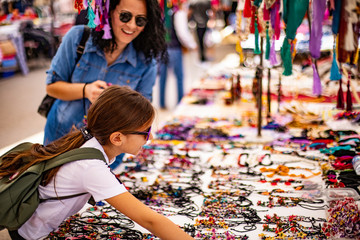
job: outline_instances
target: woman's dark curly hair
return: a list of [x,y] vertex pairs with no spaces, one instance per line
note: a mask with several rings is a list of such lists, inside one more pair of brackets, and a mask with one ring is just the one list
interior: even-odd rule
[[[157,0],[143,0],[146,2],[147,14],[148,23],[146,25],[143,31],[132,41],[134,47],[137,51],[142,52],[145,56],[147,62],[154,58],[161,60],[166,61],[167,57],[166,45],[165,38],[165,30],[164,25],[162,19],[161,9]],[[105,31],[92,31],[92,35],[94,44],[104,51],[114,51],[117,46],[113,32],[111,28],[112,39],[101,39]],[[110,0],[109,19],[109,23],[112,29],[111,22],[111,13],[116,7],[120,2],[122,0]]]

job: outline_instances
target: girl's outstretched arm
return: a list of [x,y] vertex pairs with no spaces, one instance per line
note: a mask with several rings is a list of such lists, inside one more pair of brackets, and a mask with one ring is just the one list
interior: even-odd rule
[[164,216],[155,212],[148,207],[131,194],[128,192],[126,192],[105,200],[108,201],[107,202],[121,212],[134,221],[154,234],[162,239],[175,240],[181,240],[194,239],[186,233],[179,227],[170,220]]

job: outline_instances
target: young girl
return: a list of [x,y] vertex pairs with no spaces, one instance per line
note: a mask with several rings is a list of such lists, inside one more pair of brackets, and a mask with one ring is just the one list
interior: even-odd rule
[[[155,114],[154,108],[149,101],[139,93],[127,87],[111,86],[103,91],[99,97],[89,108],[87,126],[79,130],[74,128],[70,133],[46,146],[34,144],[31,149],[22,155],[35,155],[36,162],[45,161],[55,156],[75,148],[90,147],[100,150],[104,155],[106,163],[102,160],[81,160],[68,163],[49,171],[46,175],[43,185],[39,187],[39,193],[41,200],[61,196],[68,196],[86,192],[86,194],[63,200],[48,200],[40,204],[34,214],[16,231],[9,232],[12,239],[39,239],[45,237],[54,230],[68,217],[80,211],[91,196],[97,201],[104,200],[134,221],[162,239],[193,239],[167,218],[153,211],[128,192],[122,183],[118,181],[108,166],[116,156],[122,153],[137,154],[148,139],[152,139],[151,127]],[[18,169],[7,167],[0,165],[0,177],[13,175]],[[16,165],[17,157],[9,160],[8,166]]]

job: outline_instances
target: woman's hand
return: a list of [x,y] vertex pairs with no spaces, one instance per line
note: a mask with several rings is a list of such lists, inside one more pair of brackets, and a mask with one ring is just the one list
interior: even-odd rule
[[91,103],[92,103],[98,98],[102,91],[108,87],[109,86],[106,82],[101,80],[96,80],[98,81],[95,81],[86,85],[85,88],[85,97],[88,98]]

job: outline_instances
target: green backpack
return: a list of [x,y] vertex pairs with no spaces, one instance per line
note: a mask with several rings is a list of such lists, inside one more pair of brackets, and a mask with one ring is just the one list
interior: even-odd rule
[[[105,161],[105,158],[100,150],[93,148],[77,148],[57,156],[47,161],[39,163],[30,167],[24,172],[9,183],[6,183],[9,178],[4,178],[0,179],[0,228],[6,228],[11,231],[16,230],[30,218],[38,206],[40,202],[45,201],[50,199],[39,199],[38,187],[40,184],[42,179],[43,173],[50,169],[64,164],[73,161],[87,159],[100,159]],[[9,153],[19,152],[30,149],[33,144],[26,142],[28,143],[23,143],[16,146],[0,157],[0,164],[2,163],[3,157]],[[55,198],[50,198],[60,200],[74,197],[82,195],[87,193],[79,193],[79,194],[68,196],[62,196]]]

